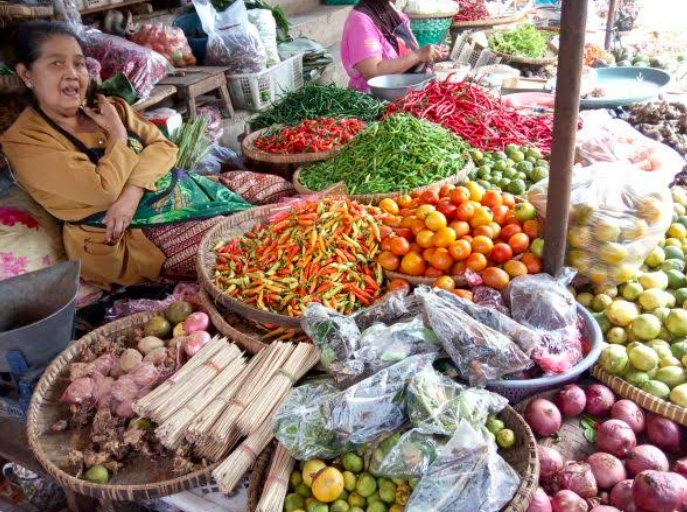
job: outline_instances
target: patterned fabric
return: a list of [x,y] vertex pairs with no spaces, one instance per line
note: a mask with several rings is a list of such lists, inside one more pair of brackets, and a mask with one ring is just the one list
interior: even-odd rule
[[62,508],[66,503],[64,492],[56,483],[51,480],[42,477],[17,464],[9,463],[3,466],[3,475],[11,484],[20,488],[31,505],[41,511],[54,510],[58,508]]
[[163,274],[170,277],[189,278],[194,278],[196,274],[195,260],[201,240],[207,231],[223,220],[223,217],[216,217],[206,220],[192,221],[162,226],[156,226],[144,229],[145,236],[154,243],[167,257],[163,267]]
[[221,183],[238,194],[251,203],[258,205],[263,205],[277,202],[280,198],[296,195],[296,191],[292,183],[278,176],[247,171],[231,171],[220,174],[220,179]]

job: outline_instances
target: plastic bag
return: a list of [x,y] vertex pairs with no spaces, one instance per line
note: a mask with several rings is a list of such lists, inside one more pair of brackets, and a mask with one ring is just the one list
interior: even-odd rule
[[270,67],[280,62],[280,58],[277,43],[277,26],[274,16],[270,10],[264,9],[250,9],[247,14],[250,22],[256,27],[261,41],[265,49],[266,55],[266,65]]
[[423,354],[410,357],[370,377],[331,397],[322,404],[322,413],[325,418],[325,425],[328,430],[333,431],[340,440],[356,445],[360,445],[371,441],[383,434],[396,430],[402,426],[406,419],[405,408],[405,393],[408,382],[412,376],[431,365],[437,354]]
[[416,297],[401,291],[397,291],[388,293],[370,306],[355,313],[353,317],[359,329],[364,330],[376,323],[381,323],[390,324],[407,321],[421,315],[422,309],[421,301]]
[[274,417],[274,434],[278,441],[287,448],[291,456],[299,460],[309,460],[314,458],[331,459],[347,451],[351,448],[338,441],[334,433],[326,428],[320,406],[328,399],[340,391],[331,381],[325,380],[306,384],[293,389],[288,397],[277,411]]
[[509,315],[509,312],[501,294],[498,290],[485,286],[478,286],[472,289],[473,297],[472,302],[478,306],[491,308],[496,310],[504,315]]
[[232,149],[216,144],[212,144],[209,149],[200,161],[194,167],[193,172],[203,175],[216,175],[221,173],[226,168],[239,169],[243,169],[245,165],[241,157],[235,153]]
[[197,116],[204,118],[207,122],[206,130],[205,133],[206,137],[216,144],[218,143],[224,133],[222,119],[222,114],[219,108],[211,106],[205,106],[197,108]]
[[508,374],[529,368],[532,364],[530,358],[508,337],[478,322],[459,309],[455,305],[427,287],[423,286],[415,290],[415,294],[423,300],[425,319],[440,340],[444,348],[456,366],[462,379],[467,380],[474,386],[486,384],[489,380],[497,380]]
[[130,40],[140,45],[155,51],[164,56],[173,66],[177,67],[192,66],[196,65],[196,60],[192,52],[187,39],[182,29],[177,27],[149,24],[146,23],[139,26],[137,31],[129,36]]
[[664,185],[669,186],[684,166],[684,159],[672,148],[646,137],[628,123],[619,119],[614,119],[605,111],[592,111],[581,114],[583,121],[583,129],[577,133],[577,161],[583,165],[591,165],[598,162],[625,163],[651,173],[650,177],[658,181]]
[[208,40],[205,61],[206,65],[228,66],[231,74],[256,73],[264,70],[266,66],[267,55],[256,27],[249,22],[246,7],[243,0],[238,0],[231,5],[223,12],[217,12],[209,0],[192,0],[201,22],[203,30],[208,36]]
[[366,456],[370,473],[377,477],[412,479],[422,477],[437,457],[440,449],[448,442],[450,437],[427,434],[417,429],[411,429],[404,432],[397,432],[389,436],[380,438],[373,443]]
[[[628,165],[602,162],[583,168],[576,168],[573,173],[568,233],[568,264],[596,284],[620,284],[633,278],[649,253],[662,239],[672,219],[672,201],[669,189],[650,174]],[[534,185],[528,192],[527,197],[541,215],[545,217],[548,183],[548,178]]]
[[199,297],[200,285],[196,282],[181,282],[176,285],[171,295],[162,300],[140,299],[124,299],[116,301],[107,311],[104,318],[105,323],[111,322],[121,318],[143,312],[152,311],[165,308],[176,301],[181,300],[200,306],[200,301]]
[[483,433],[475,431],[467,422],[461,422],[451,440],[441,449],[437,458],[415,488],[405,508],[405,512],[497,512],[512,500],[520,485],[520,477],[510,465],[498,454],[495,444],[487,439]]
[[102,67],[101,76],[105,80],[119,73],[124,74],[134,87],[140,98],[147,98],[157,83],[166,76],[167,72],[173,70],[164,56],[154,51],[122,38],[104,33],[92,29],[85,32],[87,42],[83,46],[86,55],[99,61]]
[[527,275],[512,279],[506,291],[506,296],[511,308],[513,320],[538,332],[541,338],[541,345],[532,353],[532,358],[545,372],[557,374],[568,371],[583,359],[581,332],[579,328],[576,301],[567,288],[576,273],[571,268],[564,268],[558,277],[554,278],[547,274]]
[[450,14],[458,11],[459,5],[455,2],[451,0],[407,0],[404,5],[403,12],[410,14],[421,14],[425,15],[442,14]]

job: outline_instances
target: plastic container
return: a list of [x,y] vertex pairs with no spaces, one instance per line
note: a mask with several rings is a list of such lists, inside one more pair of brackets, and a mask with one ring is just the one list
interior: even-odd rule
[[203,30],[200,20],[196,12],[191,12],[180,16],[175,19],[172,24],[175,27],[181,28],[187,39],[192,52],[199,65],[203,65],[207,47],[208,37]]
[[563,374],[535,379],[521,380],[500,380],[487,383],[488,389],[505,397],[513,404],[521,401],[529,397],[564,385],[577,380],[580,375],[595,364],[601,352],[603,336],[599,327],[591,313],[578,303],[577,312],[583,319],[583,339],[589,343],[590,350],[586,357],[571,370]]
[[236,74],[227,74],[228,87],[234,107],[243,108],[254,111],[260,111],[264,110],[289,92],[301,89],[304,85],[303,72],[303,54],[299,54],[258,73]]

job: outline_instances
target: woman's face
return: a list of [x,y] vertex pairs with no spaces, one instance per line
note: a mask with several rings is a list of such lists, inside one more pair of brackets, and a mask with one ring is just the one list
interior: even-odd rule
[[74,116],[82,105],[87,92],[89,81],[89,76],[84,56],[80,46],[75,38],[65,35],[56,35],[44,41],[40,48],[40,57],[28,68],[20,64],[16,67],[19,75],[31,89],[35,95],[42,109],[66,116]]

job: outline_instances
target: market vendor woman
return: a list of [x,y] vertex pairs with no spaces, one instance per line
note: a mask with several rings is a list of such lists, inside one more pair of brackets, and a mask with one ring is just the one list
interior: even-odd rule
[[[168,265],[184,261],[192,267],[200,236],[224,214],[251,206],[230,191],[213,182],[174,168],[178,150],[156,127],[142,118],[121,99],[99,96],[93,108],[84,107],[89,83],[89,77],[83,52],[78,40],[66,25],[48,22],[35,22],[20,26],[14,39],[15,69],[32,94],[32,103],[0,139],[0,143],[18,183],[53,216],[64,222],[63,240],[68,258],[82,260],[82,278],[106,289],[113,285],[130,285],[145,280],[156,280]],[[210,199],[197,193],[206,190],[208,186],[214,195]],[[156,236],[166,243],[152,243]],[[195,180],[207,181],[199,187]],[[132,224],[146,229],[131,229]]]
[[420,48],[411,30],[409,18],[397,9],[390,0],[360,0],[349,16],[345,24],[342,40],[341,53],[342,62],[350,78],[349,87],[364,92],[370,91],[366,81],[378,76],[407,73],[424,73],[427,69],[427,64],[447,58],[447,51],[443,46],[429,45]]

